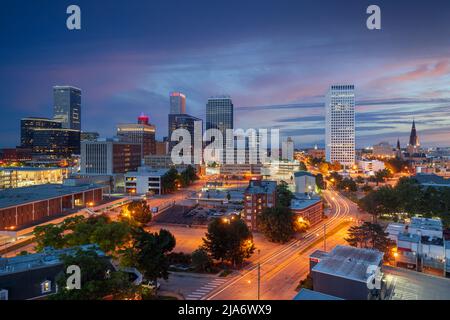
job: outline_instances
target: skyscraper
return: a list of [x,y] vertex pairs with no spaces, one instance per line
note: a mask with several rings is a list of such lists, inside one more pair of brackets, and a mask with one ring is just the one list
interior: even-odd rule
[[294,161],[294,142],[291,137],[288,137],[287,140],[282,142],[282,160]]
[[193,150],[195,140],[201,145],[202,137],[204,132],[195,132],[195,123],[198,122],[203,123],[201,119],[192,116],[187,114],[169,114],[169,133],[168,131],[169,137],[169,154],[172,149],[178,142],[174,141],[171,141],[172,133],[177,129],[186,129],[190,133],[192,150]]
[[186,112],[186,97],[183,93],[179,92],[174,92],[170,93],[170,114],[185,114]]
[[[226,129],[234,129],[234,107],[231,98],[228,96],[218,96],[209,98],[206,107],[206,130],[213,129],[218,129],[222,134],[224,148],[222,149],[225,151],[227,145],[231,146],[234,142],[234,138],[227,143]],[[215,161],[221,162],[225,162],[226,156],[226,152],[214,154]],[[207,142],[212,140],[207,131]]]
[[149,155],[156,154],[156,145],[155,136],[156,130],[155,126],[149,123],[149,117],[143,114],[138,117],[138,123],[132,124],[119,124],[117,128],[117,135],[121,142],[137,143],[141,145],[141,154],[144,156]]
[[206,130],[213,129],[217,129],[221,131],[224,137],[226,129],[234,129],[234,107],[231,98],[227,96],[222,96],[220,97],[213,97],[209,98],[207,103],[206,110]]
[[81,90],[77,88],[70,86],[53,86],[54,104],[54,119],[62,123],[62,128],[77,130],[81,130]]
[[326,98],[326,160],[330,162],[337,162],[346,167],[352,166],[355,161],[355,100],[354,85],[332,85],[329,89]]

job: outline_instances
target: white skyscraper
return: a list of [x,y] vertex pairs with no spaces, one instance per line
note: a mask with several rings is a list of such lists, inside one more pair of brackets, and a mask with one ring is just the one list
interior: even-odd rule
[[330,162],[338,162],[345,167],[353,166],[355,162],[355,100],[354,85],[332,85],[329,90],[326,97],[326,160]]
[[288,137],[287,140],[282,142],[282,160],[294,161],[294,142],[291,137]]

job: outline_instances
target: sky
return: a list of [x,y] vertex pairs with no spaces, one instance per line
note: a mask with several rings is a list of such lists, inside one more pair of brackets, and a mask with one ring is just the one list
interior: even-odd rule
[[[344,1],[306,0],[160,0],[38,0],[2,0],[0,21],[0,147],[11,147],[20,143],[20,118],[30,116],[52,117],[52,86],[57,85],[72,85],[82,89],[82,130],[97,131],[104,137],[114,136],[117,123],[134,122],[141,112],[148,114],[157,128],[157,138],[166,136],[170,91],[181,91],[187,95],[187,113],[205,119],[205,103],[210,96],[227,94],[232,97],[235,108],[235,128],[278,128],[283,137],[292,136],[298,148],[324,144],[324,95],[331,84],[354,84],[356,88],[356,139],[358,147],[365,147],[382,141],[407,143],[413,118],[423,146],[450,146],[450,0],[419,1],[349,0]],[[82,30],[70,32],[66,27],[66,8],[72,4],[80,5]],[[368,30],[366,26],[366,8],[374,3],[381,8],[381,30]]]

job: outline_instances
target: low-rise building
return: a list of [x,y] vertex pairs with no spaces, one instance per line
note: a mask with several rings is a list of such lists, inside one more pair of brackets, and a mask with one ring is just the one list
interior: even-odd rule
[[284,181],[288,183],[294,180],[294,173],[300,171],[301,167],[300,166],[300,162],[296,160],[291,161],[274,161],[268,162],[263,164],[260,172],[264,179],[267,179],[279,181]]
[[170,169],[154,169],[147,167],[139,167],[137,171],[129,172],[125,174],[125,192],[131,194],[135,194],[142,195],[151,194],[158,195],[163,194],[163,177]]
[[276,190],[277,184],[275,181],[259,180],[251,180],[244,194],[244,210],[245,222],[252,230],[257,231],[258,229],[257,221],[258,217],[264,209],[274,207],[276,204]]
[[45,184],[49,183],[54,184],[62,183],[64,179],[68,177],[70,173],[70,169],[66,168],[52,167],[54,168],[30,167],[7,167],[5,168],[0,168],[0,189],[17,188],[36,185]]
[[382,269],[384,254],[378,250],[357,248],[348,246],[336,246],[331,252],[321,255],[318,262],[311,268],[311,273],[314,291],[347,300],[364,300],[379,299],[384,297],[385,292]]
[[373,145],[373,156],[381,158],[389,158],[394,157],[395,153],[394,152],[394,147],[387,142],[383,141],[375,145]]
[[383,161],[375,160],[361,160],[359,161],[358,162],[358,166],[363,173],[367,175],[375,175],[376,172],[385,169],[385,165]]
[[314,225],[318,223],[322,220],[323,216],[323,203],[321,197],[314,197],[306,196],[303,194],[299,194],[295,193],[295,198],[291,200],[291,204],[290,208],[298,218],[302,218],[310,223],[310,225]]
[[295,192],[301,194],[306,194],[315,193],[317,188],[316,183],[316,176],[306,171],[297,171],[299,172],[295,172],[294,176],[295,186]]
[[46,184],[34,186],[12,189],[7,189],[0,191],[0,232],[16,231],[28,227],[69,214],[76,209],[80,209],[86,207],[90,204],[100,203],[103,199],[103,190],[104,186],[94,185],[85,185],[69,186],[62,184]]
[[395,262],[396,266],[412,269],[419,271],[426,271],[428,270],[442,272],[444,268],[444,263],[446,259],[446,251],[444,246],[445,242],[443,234],[443,227],[441,219],[432,219],[417,217],[412,217],[410,224],[403,224],[397,223],[393,224],[389,224],[386,230],[388,237],[396,243]]

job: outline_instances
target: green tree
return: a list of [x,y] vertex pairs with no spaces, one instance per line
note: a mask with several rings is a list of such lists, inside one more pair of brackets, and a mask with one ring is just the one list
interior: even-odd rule
[[317,174],[316,177],[316,185],[317,185],[319,189],[324,190],[326,189],[326,184],[325,182],[322,174]]
[[176,241],[174,237],[169,231],[162,229],[158,232],[150,233],[141,228],[137,228],[133,230],[133,244],[124,251],[124,262],[129,265],[136,266],[143,274],[146,279],[157,282],[155,281],[159,278],[168,279],[169,260],[168,255],[174,248],[176,244]]
[[291,199],[292,200],[294,196],[292,192],[288,189],[288,185],[284,182],[282,182],[276,187],[277,199],[277,205],[279,206],[286,207],[290,207],[291,203]]
[[344,178],[344,179],[340,181],[337,183],[337,187],[339,190],[343,190],[355,192],[357,191],[357,186],[354,180],[350,178]]
[[195,271],[198,272],[206,272],[212,269],[213,262],[211,258],[206,250],[202,248],[199,248],[193,252],[191,256],[192,260],[192,267],[193,265]]
[[295,216],[290,208],[277,206],[277,207],[268,208],[264,209],[262,213],[258,216],[258,228],[270,241],[274,242],[285,243],[290,240],[294,236],[295,230]]
[[60,226],[53,224],[47,224],[49,225],[38,226],[34,228],[33,234],[35,239],[36,245],[35,249],[39,252],[41,251],[46,247],[52,247],[58,249],[65,247],[66,242],[63,235],[64,229]]
[[362,176],[357,176],[355,180],[356,183],[358,184],[362,184],[366,181],[365,180]]
[[221,219],[214,219],[208,226],[208,230],[203,240],[203,244],[202,248],[206,250],[214,259],[222,261],[229,261],[233,266],[237,266],[241,265],[243,261],[251,256],[255,249],[251,232],[245,222],[240,219],[227,220],[225,221]]
[[142,201],[134,201],[130,203],[127,207],[128,212],[129,212],[132,219],[140,225],[145,225],[149,223],[151,221],[152,217],[151,209],[150,208],[145,200],[140,200]]
[[81,289],[68,289],[66,285],[69,275],[63,272],[58,276],[57,281],[59,289],[58,293],[49,297],[52,300],[100,300],[110,295],[117,299],[133,296],[134,287],[129,280],[128,275],[122,272],[113,271],[114,269],[105,257],[100,257],[94,250],[85,251],[79,250],[73,255],[66,255],[62,257],[65,271],[68,266],[75,265],[79,266],[81,270]]
[[302,171],[307,171],[307,169],[306,164],[302,161],[300,161],[299,166],[299,170]]
[[385,258],[388,258],[393,247],[395,243],[387,237],[388,235],[379,224],[367,222],[365,222],[360,226],[354,226],[349,229],[348,236],[345,240],[352,246],[362,248],[368,248],[375,249],[381,252],[385,253]]
[[176,190],[178,175],[178,171],[174,168],[172,168],[162,176],[162,188],[164,193],[168,193],[172,192]]

